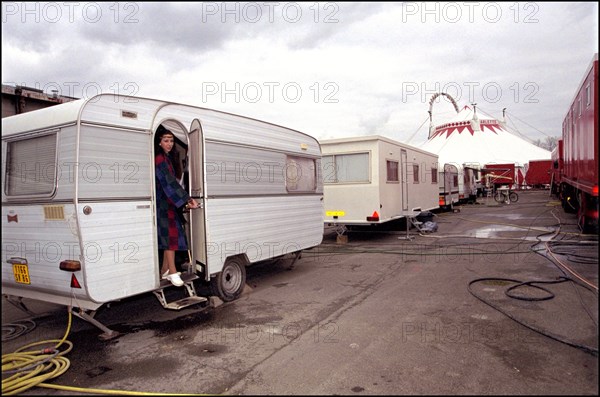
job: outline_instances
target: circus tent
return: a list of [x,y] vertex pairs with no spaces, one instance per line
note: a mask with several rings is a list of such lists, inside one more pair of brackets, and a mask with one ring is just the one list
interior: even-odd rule
[[509,131],[504,123],[482,112],[474,106],[464,106],[460,111],[454,102],[457,114],[449,121],[436,126],[431,126],[428,140],[419,147],[425,150],[439,155],[439,164],[452,163],[461,165],[466,163],[478,165],[482,167],[487,164],[513,164],[526,167],[530,160],[539,160],[550,159],[551,152],[535,145]]

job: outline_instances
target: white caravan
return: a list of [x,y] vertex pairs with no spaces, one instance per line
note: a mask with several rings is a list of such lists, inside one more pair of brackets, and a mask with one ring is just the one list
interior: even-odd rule
[[[323,189],[320,169],[321,151],[318,141],[304,133],[254,119],[203,108],[151,99],[103,94],[10,117],[2,119],[2,261],[11,265],[2,267],[2,293],[21,303],[23,297],[79,308],[73,313],[101,328],[106,339],[116,335],[93,318],[95,311],[105,303],[153,291],[165,308],[176,309],[208,300],[196,295],[193,280],[200,279],[211,285],[213,294],[226,301],[237,299],[245,285],[246,265],[290,254],[296,260],[302,250],[320,245],[323,235]],[[175,302],[168,303],[162,290],[172,285],[161,278],[157,242],[153,137],[160,124],[174,132],[182,165],[186,170],[184,185],[202,207],[185,213],[190,248],[182,276],[188,296]]]
[[459,197],[465,202],[475,202],[477,197],[477,181],[479,178],[479,165],[474,163],[464,163],[463,166],[463,197]]
[[439,207],[446,210],[451,210],[455,204],[463,204],[469,202],[475,202],[477,193],[476,181],[478,178],[479,170],[478,166],[472,163],[459,164],[453,163],[445,163],[442,168],[439,175]]
[[458,168],[457,164],[445,163],[442,169],[439,173],[439,206],[444,210],[452,210],[454,204],[459,204],[459,188],[460,190],[459,181],[460,181]]
[[438,208],[438,155],[377,135],[325,140],[320,141],[323,156],[322,163],[324,190],[325,224],[360,225],[378,224],[405,217],[414,217],[420,212]]

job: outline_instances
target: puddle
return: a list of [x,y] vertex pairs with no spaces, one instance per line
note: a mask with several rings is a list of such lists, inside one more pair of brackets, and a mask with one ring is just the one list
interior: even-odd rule
[[[529,234],[519,238],[529,241],[550,241],[552,237],[553,228],[540,227],[536,227],[535,230],[528,230],[525,228],[516,227],[504,225],[494,225],[476,229],[473,234],[477,238],[494,238],[503,237],[500,233],[507,232],[514,232],[519,231]],[[538,237],[538,235],[544,233],[548,233],[543,235]]]
[[486,213],[485,215],[487,216],[504,218],[512,220],[535,219],[538,219],[536,218],[523,216],[522,214],[514,213]]

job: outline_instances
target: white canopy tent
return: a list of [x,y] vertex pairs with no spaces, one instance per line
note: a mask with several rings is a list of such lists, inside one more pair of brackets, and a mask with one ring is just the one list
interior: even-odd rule
[[451,120],[442,124],[430,127],[429,139],[419,147],[425,150],[439,155],[439,164],[451,163],[460,165],[467,164],[483,167],[487,164],[513,164],[526,167],[530,160],[551,159],[551,152],[537,146],[510,132],[506,127],[504,123],[482,112],[475,107],[465,106]]

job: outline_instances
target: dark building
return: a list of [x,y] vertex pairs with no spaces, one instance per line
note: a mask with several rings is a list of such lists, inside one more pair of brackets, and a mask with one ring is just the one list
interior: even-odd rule
[[42,90],[29,87],[6,85],[2,84],[2,118],[51,106],[79,99],[76,98],[58,95],[56,93],[52,94],[44,93]]

